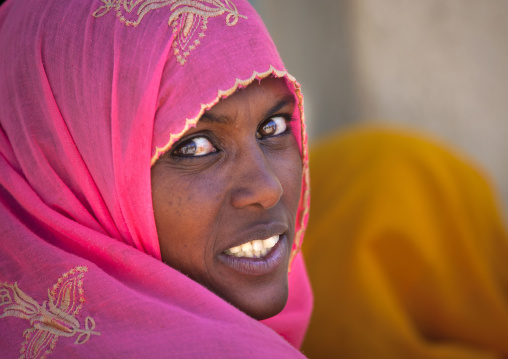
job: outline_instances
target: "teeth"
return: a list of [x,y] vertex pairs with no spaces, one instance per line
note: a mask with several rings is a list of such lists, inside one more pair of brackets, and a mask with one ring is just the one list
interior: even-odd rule
[[252,248],[256,251],[261,251],[264,247],[263,241],[261,240],[255,240],[251,242],[252,244]]
[[241,244],[241,249],[242,251],[248,253],[246,252],[251,252],[253,248],[252,249],[252,245],[251,242],[248,242],[246,243],[242,245]]
[[230,248],[229,251],[232,253],[237,253],[241,252],[241,246],[237,246],[237,247]]
[[274,236],[267,239],[265,244],[264,245],[265,248],[272,248],[278,242],[279,238],[279,236]]
[[228,255],[232,255],[237,257],[241,257],[258,258],[265,256],[275,245],[279,240],[279,235],[276,235],[264,240],[255,240],[246,243],[239,246],[233,247],[223,252]]

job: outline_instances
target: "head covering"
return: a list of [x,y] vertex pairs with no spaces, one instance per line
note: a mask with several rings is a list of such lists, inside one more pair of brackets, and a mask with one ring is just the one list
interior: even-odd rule
[[479,359],[508,357],[508,239],[491,186],[480,171],[467,160],[433,140],[401,130],[364,126],[327,139],[311,150],[311,172],[313,188],[313,203],[305,244],[303,248],[316,300],[315,308],[303,348],[308,357],[324,358],[328,357],[400,359]]
[[[150,167],[189,127],[194,126],[204,111],[240,88],[268,76],[283,77],[299,102],[294,115],[303,120],[303,103],[298,83],[287,72],[261,20],[247,2],[242,0],[91,0],[83,1],[36,0],[28,2],[9,0],[0,9],[0,240],[0,348],[5,357],[118,357],[296,357],[309,319],[312,297],[301,257],[298,253],[307,219],[308,199],[306,137],[303,122],[293,121],[304,164],[304,174],[291,272],[288,304],[282,313],[262,323],[249,317],[200,285],[162,262],[153,214],[150,181]],[[286,338],[293,346],[273,331],[270,327]]]

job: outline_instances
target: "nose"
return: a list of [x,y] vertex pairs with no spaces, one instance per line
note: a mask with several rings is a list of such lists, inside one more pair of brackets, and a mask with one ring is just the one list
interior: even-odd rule
[[276,205],[279,201],[283,193],[283,188],[276,174],[271,167],[269,162],[262,150],[258,147],[255,149],[251,148],[237,158],[238,163],[235,167],[236,175],[233,176],[236,182],[232,190],[231,199],[232,205],[236,208],[244,208],[250,206],[254,206],[264,209],[268,209]]

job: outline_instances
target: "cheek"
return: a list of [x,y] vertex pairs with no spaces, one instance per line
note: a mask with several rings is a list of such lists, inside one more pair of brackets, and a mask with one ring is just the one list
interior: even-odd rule
[[213,251],[213,245],[210,241],[211,235],[214,231],[218,204],[221,199],[217,187],[198,179],[189,180],[186,176],[173,176],[171,172],[162,174],[155,168],[152,172],[152,197],[155,220],[163,261],[173,267],[190,275],[203,266],[207,251]]
[[153,192],[152,196],[154,215],[158,236],[161,252],[162,260],[169,264],[179,259],[186,259],[190,258],[181,254],[188,249],[193,244],[188,240],[194,233],[184,230],[191,228],[195,229],[195,227],[189,227],[187,223],[189,216],[188,209],[183,204],[188,202],[184,195],[180,194],[184,191],[178,191],[176,186],[164,188],[153,186]]
[[303,168],[300,153],[297,144],[293,145],[280,159],[276,165],[278,169],[278,177],[283,189],[283,197],[287,204],[287,205],[291,210],[292,214],[296,216],[300,197],[302,181],[302,174]]

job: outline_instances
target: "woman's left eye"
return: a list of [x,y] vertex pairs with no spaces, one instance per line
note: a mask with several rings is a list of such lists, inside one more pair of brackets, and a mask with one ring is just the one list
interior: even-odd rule
[[184,157],[195,157],[204,156],[209,154],[213,152],[217,152],[217,150],[208,138],[201,136],[199,137],[195,137],[188,140],[179,145],[175,149],[172,153],[173,156]]
[[256,134],[257,138],[269,137],[277,135],[282,133],[286,131],[287,127],[287,121],[285,117],[281,116],[276,116],[268,119],[261,124]]

